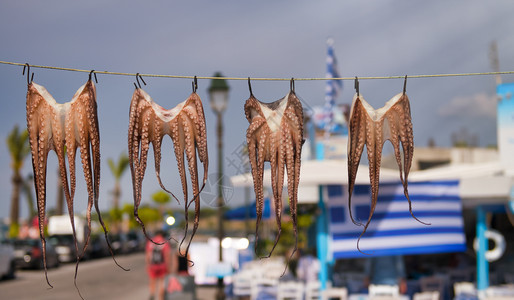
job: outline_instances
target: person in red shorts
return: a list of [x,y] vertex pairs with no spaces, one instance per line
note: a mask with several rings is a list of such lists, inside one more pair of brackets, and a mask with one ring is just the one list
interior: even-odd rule
[[158,292],[158,299],[164,300],[164,279],[166,275],[170,273],[171,265],[171,254],[172,250],[170,244],[164,237],[164,231],[157,231],[153,239],[154,243],[147,240],[145,252],[146,252],[145,258],[148,274],[150,281],[149,285],[150,289],[150,300],[154,300],[156,289]]

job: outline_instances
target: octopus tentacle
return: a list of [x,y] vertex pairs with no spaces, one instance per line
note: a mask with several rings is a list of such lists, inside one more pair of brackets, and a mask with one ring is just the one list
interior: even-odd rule
[[159,184],[162,189],[166,192],[172,195],[172,197],[176,200],[178,204],[180,204],[180,200],[174,195],[174,193],[167,189],[164,185],[161,179],[160,174],[161,151],[162,137],[163,139],[162,133],[161,135],[162,129],[162,122],[156,121],[155,125],[154,136],[152,139],[154,142],[151,144],[153,145],[155,170],[156,176]]
[[[303,136],[298,136],[292,133],[290,137],[290,144],[288,144],[291,150],[286,152],[288,155],[293,156],[290,160],[288,157],[288,164],[292,165],[288,170],[288,193],[290,196],[289,202],[295,237],[295,246],[290,257],[292,257],[296,251],[298,242],[297,229],[297,192],[299,184],[300,169],[301,163],[301,146],[303,143]],[[303,117],[303,113],[301,109],[301,105],[298,105],[299,101],[294,103],[295,114],[290,109],[286,113],[289,120],[293,125],[289,126],[294,126],[295,130],[294,132],[303,132],[303,122],[299,121],[299,117]]]
[[76,234],[74,220],[73,200],[75,195],[76,182],[75,163],[75,158],[77,146],[76,146],[74,118],[73,114],[69,114],[64,122],[64,131],[65,137],[64,141],[67,151],[62,145],[58,146],[59,150],[57,151],[58,157],[65,154],[68,160],[70,177],[69,186],[68,183],[64,161],[64,156],[62,163],[59,160],[60,166],[60,174],[64,191],[71,223],[77,257],[76,258],[77,262],[79,259],[79,254],[78,243],[76,238]]
[[[130,271],[130,269],[122,267],[115,258],[115,255],[108,237],[108,231],[102,217],[99,206],[100,168],[100,135],[97,114],[96,91],[91,80],[90,80],[88,86],[93,100],[85,103],[89,128],[89,138],[90,148],[92,153],[94,186],[93,193],[94,198],[93,201],[100,225],[101,225],[104,232],[104,237],[108,247],[109,251],[114,262],[117,266],[125,271]],[[87,242],[89,243],[91,231],[89,231]],[[89,149],[89,145],[85,147]]]
[[[190,202],[189,205],[194,202],[195,204],[195,213],[192,234],[185,252],[186,257],[192,240],[198,228],[200,212],[200,193],[204,188],[207,180],[208,170],[208,165],[207,144],[205,119],[200,99],[196,93],[191,94],[191,100],[194,105],[188,106],[184,108],[184,115],[182,115],[184,123],[184,129],[188,135],[186,135],[186,150],[190,175],[193,189],[193,197]],[[201,187],[199,187],[199,181],[197,163],[197,151],[198,153],[198,158],[203,165],[204,171],[202,183]]]
[[249,159],[251,166],[252,177],[254,182],[256,198],[256,229],[255,238],[256,242],[254,244],[254,252],[256,252],[258,241],[258,230],[262,215],[264,200],[262,196],[262,188],[263,190],[262,183],[263,179],[259,176],[258,169],[257,146],[255,139],[251,136],[247,135],[247,139]]
[[[89,195],[88,207],[87,212],[88,228],[91,228],[91,211],[93,204],[100,223],[104,232],[104,236],[112,258],[116,265],[125,271],[130,271],[123,267],[117,262],[108,237],[108,231],[103,220],[99,207],[99,203],[100,171],[100,137],[97,113],[96,94],[96,90],[90,75],[90,78],[84,87],[82,94],[77,101],[77,105],[81,105],[87,120],[84,123],[82,128],[87,128],[81,133],[85,136],[80,139],[81,155],[82,160],[82,151],[84,151],[87,162],[87,166],[91,175],[92,182],[85,181],[88,185],[88,190],[92,190],[92,197]],[[91,230],[89,230],[83,249],[82,257],[89,244],[91,236]],[[84,114],[79,113],[81,119]]]
[[195,140],[196,146],[197,151],[198,149],[198,156],[201,162],[208,159],[207,153],[206,134],[206,126],[204,122],[199,122],[199,119],[204,118],[203,108],[198,96],[194,93],[194,102],[195,106],[189,106],[184,108],[184,112],[192,123],[190,126],[194,132],[193,136]]
[[370,211],[369,214],[368,219],[364,225],[363,231],[358,239],[357,246],[358,250],[363,253],[360,249],[359,244],[361,238],[366,231],[370,223],[375,210],[378,198],[379,180],[380,169],[382,152],[381,151],[383,144],[380,133],[380,127],[375,127],[373,131],[372,131],[367,134],[373,135],[374,133],[374,138],[367,138],[372,141],[367,145],[367,153],[369,164],[369,174],[371,186],[371,194],[372,194]]
[[[91,164],[91,158],[88,138],[87,125],[87,120],[84,118],[85,116],[84,108],[82,106],[78,106],[77,114],[78,118],[78,133],[80,156],[87,188],[88,198],[87,212],[86,216],[87,218],[88,228],[90,228],[91,220],[91,209],[93,204],[94,198],[94,191],[93,174]],[[86,247],[89,241],[90,234],[88,233],[84,246]],[[80,256],[82,258],[85,252],[85,247]]]
[[276,158],[275,168],[272,167],[272,185],[274,197],[275,211],[275,215],[277,227],[277,233],[275,239],[274,245],[269,253],[266,257],[270,257],[279,241],[281,235],[282,229],[281,224],[281,220],[283,205],[282,195],[283,189],[285,162],[286,152],[285,145],[288,141],[286,139],[284,143],[285,134],[288,130],[287,125],[282,130],[282,135],[278,137],[282,140],[278,144],[274,144],[270,149],[277,149],[272,152],[271,157]]
[[[74,139],[73,142],[69,142],[68,137],[68,133],[67,133],[66,148],[66,152],[68,160],[69,165],[70,181],[70,186],[69,199],[66,190],[68,189],[65,188],[65,193],[69,215],[73,233],[74,233],[74,238],[76,253],[76,260],[79,261],[81,257],[79,256],[80,252],[78,246],[78,242],[75,237],[76,235],[75,230],[73,202],[76,186],[76,167],[75,163],[76,151],[77,147]],[[67,187],[67,186],[64,181],[63,187]],[[63,171],[61,169],[61,174]],[[62,179],[62,173],[61,176]]]
[[[260,213],[256,221],[256,231],[258,231],[258,224],[260,223],[262,216],[262,208],[264,204],[264,191],[262,187],[264,174],[264,168],[265,156],[264,152],[267,138],[266,135],[262,135],[259,140],[257,145],[257,176],[259,184],[260,184],[259,195],[257,196],[259,200]],[[267,129],[263,129],[263,131],[267,131]],[[256,245],[258,241],[256,237]],[[275,194],[275,191],[272,192]]]
[[[86,220],[88,228],[91,228],[91,211],[93,206],[94,200],[94,189],[92,180],[93,180],[92,170],[91,165],[89,144],[88,146],[87,142],[87,138],[83,137],[81,139],[80,153],[83,170],[87,185],[88,199],[87,207],[86,212]],[[75,270],[75,276],[74,278],[75,286],[77,286],[76,281],[78,270],[79,261],[84,257],[87,248],[89,244],[91,233],[89,229],[83,246],[82,251],[76,263]]]
[[[391,138],[389,139],[393,146],[397,163],[399,168],[400,177],[404,190],[404,194],[407,199],[411,216],[419,222],[425,225],[431,225],[420,220],[413,214],[411,201],[408,192],[408,175],[411,167],[414,148],[412,123],[410,119],[410,106],[407,95],[403,95],[400,99],[399,102],[405,103],[402,106],[396,105],[391,109],[395,112],[386,116],[389,125],[391,130]],[[401,143],[404,158],[401,160],[400,144]],[[403,166],[403,171],[405,175],[405,179],[402,175],[402,164]],[[399,120],[395,122],[395,117]]]
[[[149,128],[148,124],[153,121],[150,113],[149,115],[148,111],[141,115],[143,122],[142,127],[141,138],[139,142],[140,148],[140,159],[138,167],[138,173],[140,177],[140,182],[143,181],[147,165],[147,160],[150,142],[150,136]],[[138,198],[141,199],[142,195],[142,191],[140,187],[138,190]]]
[[67,141],[66,128],[66,122],[60,118],[60,114],[53,114],[52,126],[53,130],[53,140],[55,147],[54,151],[56,152],[58,158],[59,170],[61,184],[63,188],[66,201],[72,229],[72,234],[74,241],[74,245],[76,252],[76,260],[77,262],[75,276],[75,286],[76,284],[76,276],[78,268],[78,263],[80,259],[79,252],[78,242],[76,236],[76,230],[74,222],[73,197],[71,196],[69,188],[65,159],[66,139]]
[[289,126],[294,128],[294,131],[285,132],[287,140],[286,148],[288,146],[286,161],[287,174],[288,178],[288,194],[290,195],[289,200],[290,211],[295,237],[295,245],[289,259],[292,258],[297,249],[298,241],[297,216],[297,193],[299,182],[301,159],[301,146],[303,142],[303,136],[299,136],[294,133],[303,132],[303,123],[299,119],[301,116],[303,120],[303,113],[297,102],[293,101],[293,107],[295,111],[288,109],[286,113]]
[[[47,157],[50,149],[48,143],[44,140],[48,139],[48,133],[45,134],[44,129],[39,132],[38,143],[38,159],[37,166],[39,175],[38,190],[39,195],[38,204],[40,237],[42,242],[43,262],[45,273],[45,277],[48,285],[53,288],[49,281],[47,272],[46,253],[46,241],[44,237],[44,232],[43,230],[45,222],[46,190]],[[40,128],[45,128],[45,117],[40,115]]]
[[[185,251],[184,256],[187,257],[189,246],[198,228],[200,211],[199,190],[198,174],[196,162],[196,150],[195,143],[192,139],[195,135],[191,131],[192,125],[186,115],[182,115],[182,123],[184,132],[185,150],[191,182],[194,197],[187,203],[187,207],[186,212],[187,213],[189,207],[194,201],[195,205],[195,217],[191,237]],[[181,246],[186,237],[185,234],[180,244]],[[186,220],[187,223],[187,217]]]
[[298,149],[295,149],[295,143],[292,136],[289,134],[285,137],[287,138],[286,143],[287,151],[285,151],[286,155],[286,167],[288,179],[288,194],[290,195],[289,200],[290,211],[293,227],[295,238],[295,244],[292,252],[289,259],[293,256],[297,249],[298,240],[297,219],[297,196],[295,192],[298,187],[297,178],[299,178],[299,173],[297,174],[299,164]]
[[260,148],[259,150],[259,144],[263,144],[265,142],[259,143],[261,139],[264,140],[268,134],[257,133],[267,129],[267,126],[263,126],[267,120],[260,115],[253,116],[252,109],[258,109],[257,101],[252,94],[245,104],[244,109],[247,120],[251,122],[247,130],[246,138],[247,138],[249,160],[251,167],[251,171],[254,184],[254,189],[256,197],[256,226],[255,235],[254,252],[257,253],[257,248],[259,236],[259,227],[262,217],[264,203],[263,184],[263,176],[264,160],[260,161],[264,154]]
[[361,158],[367,139],[366,131],[367,129],[368,116],[362,113],[362,105],[359,99],[355,98],[355,104],[352,108],[351,113],[353,117],[350,119],[349,126],[348,158],[348,198],[349,214],[353,223],[359,226],[364,225],[360,222],[357,222],[353,217],[351,206],[351,200],[356,178],[357,172]]
[[138,180],[139,176],[137,172],[138,166],[138,158],[139,148],[138,141],[138,116],[139,118],[138,109],[138,100],[139,94],[137,88],[133,95],[130,107],[129,114],[128,144],[128,148],[129,166],[131,173],[132,184],[133,190],[133,195],[135,196],[134,207],[137,212],[136,206],[139,206],[139,203],[136,203],[137,199],[138,191]]
[[[207,133],[204,112],[202,103],[200,97],[195,93],[191,94],[191,98],[195,106],[194,107],[190,106],[186,107],[184,110],[187,114],[195,126],[195,142],[198,153],[198,157],[204,168],[204,172],[203,176],[202,185],[198,193],[204,190],[208,175],[208,160],[207,137],[206,135]],[[195,197],[199,197],[199,195],[195,195]]]
[[[89,135],[89,140],[92,153],[93,167],[94,189],[94,204],[98,211],[99,186],[100,184],[100,136],[98,122],[98,118],[94,118],[97,114],[97,109],[96,100],[90,101],[86,104],[86,109],[88,121]],[[93,99],[96,99],[96,91],[90,79],[91,85],[87,85],[89,88],[92,95]],[[99,217],[101,221],[101,216],[99,216]]]
[[[39,228],[40,237],[42,244],[43,262],[45,273],[45,278],[49,286],[53,287],[50,283],[48,278],[46,260],[46,242],[43,231],[45,220],[46,192],[46,180],[47,158],[49,151],[55,146],[51,143],[52,121],[56,119],[52,117],[52,109],[41,95],[33,83],[29,83],[28,87],[26,104],[27,118],[27,126],[29,134],[29,140],[31,148],[33,172],[34,172],[34,184],[36,193],[37,201]],[[52,120],[47,119],[51,116]]]
[[172,135],[171,135],[173,142],[174,150],[176,158],[178,171],[181,179],[181,184],[183,192],[184,198],[185,227],[184,231],[185,231],[184,237],[181,239],[181,245],[187,235],[189,223],[188,220],[189,219],[188,214],[189,203],[188,198],[188,187],[186,173],[185,161],[184,157],[185,155],[184,151],[185,147],[185,141],[182,127],[179,124],[177,119],[172,126]]
[[[78,292],[77,282],[76,282],[78,270],[78,265],[81,258],[76,235],[75,220],[73,202],[75,194],[76,183],[75,162],[75,156],[77,147],[75,133],[79,130],[75,125],[77,121],[74,113],[71,111],[65,119],[64,131],[66,136],[65,140],[67,157],[68,157],[70,177],[70,190],[68,193],[68,185],[66,181],[66,171],[64,163],[59,162],[62,183],[65,194],[74,240],[74,244],[76,252],[76,261],[74,279],[74,283]],[[74,109],[76,103],[72,103],[70,106]],[[80,124],[79,127],[84,124]],[[61,151],[55,151],[58,153]],[[59,159],[60,154],[58,154]],[[64,151],[63,147],[62,151]]]
[[[146,237],[151,240],[146,231],[144,224],[138,214],[138,209],[141,202],[142,188],[142,182],[145,174],[148,146],[148,129],[144,127],[145,107],[139,104],[139,102],[134,102],[134,98],[139,99],[139,94],[136,88],[131,105],[129,128],[129,157],[130,159],[129,164],[131,168],[134,197],[134,216],[136,220],[140,225]],[[149,124],[148,119],[145,123]]]

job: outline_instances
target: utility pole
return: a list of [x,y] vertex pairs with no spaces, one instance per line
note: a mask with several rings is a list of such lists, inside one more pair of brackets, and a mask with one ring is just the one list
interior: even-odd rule
[[[498,49],[496,40],[493,40],[490,45],[489,53],[490,65],[494,72],[498,72],[500,71],[498,53]],[[498,73],[495,77],[496,85],[500,85],[502,82],[501,76]]]

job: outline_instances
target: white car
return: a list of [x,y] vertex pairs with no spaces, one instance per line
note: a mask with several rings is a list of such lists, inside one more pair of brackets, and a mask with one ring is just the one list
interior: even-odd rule
[[7,240],[0,241],[0,278],[4,278],[11,279],[15,277],[15,261],[14,248],[12,244]]

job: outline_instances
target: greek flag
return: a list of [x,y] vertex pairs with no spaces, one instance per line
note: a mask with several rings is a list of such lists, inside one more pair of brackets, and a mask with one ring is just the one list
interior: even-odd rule
[[[415,216],[422,221],[432,225],[425,225],[420,223],[410,215],[408,203],[403,193],[403,187],[401,183],[387,183],[381,184],[376,209],[366,233],[360,238],[359,247],[364,253],[376,256],[452,252],[462,252],[466,250],[466,244],[462,214],[462,204],[459,195],[459,181],[433,181],[431,182],[415,182],[409,183],[409,193],[412,204],[412,209]],[[334,258],[367,257],[357,250],[357,241],[364,227],[352,223],[348,210],[348,201],[347,186],[339,185],[327,185],[329,220],[329,229],[331,237],[331,249]],[[368,219],[370,208],[371,190],[369,185],[356,185],[352,197],[352,214],[357,221],[364,222]]]
[[329,132],[333,130],[333,112],[335,104],[335,100],[338,96],[339,92],[342,88],[342,81],[338,80],[330,79],[333,78],[339,78],[341,77],[337,69],[337,62],[336,58],[334,54],[333,45],[334,41],[331,38],[327,40],[327,52],[326,67],[327,65],[326,75],[327,81],[326,79],[325,100],[324,110],[325,118],[324,123],[325,127],[325,131]]

